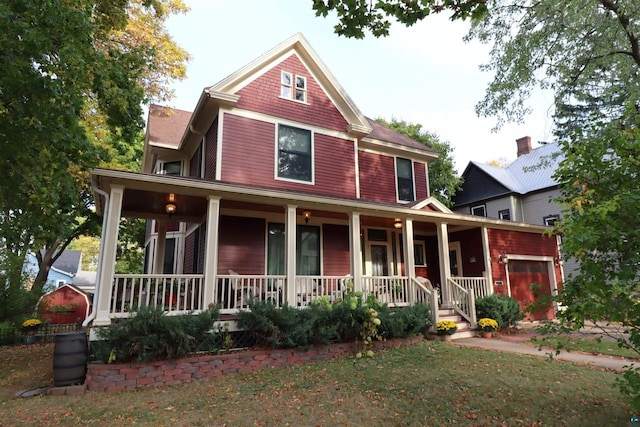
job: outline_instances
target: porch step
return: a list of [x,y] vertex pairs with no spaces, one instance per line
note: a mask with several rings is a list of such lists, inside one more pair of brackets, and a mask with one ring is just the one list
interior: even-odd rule
[[[438,320],[451,320],[456,323],[457,327],[458,327],[456,331],[451,337],[452,340],[465,338],[476,337],[478,332],[474,325],[471,325],[467,320],[463,318],[452,309],[444,307],[440,307],[438,313]],[[435,331],[428,334],[430,339],[445,341],[445,337],[437,334]]]

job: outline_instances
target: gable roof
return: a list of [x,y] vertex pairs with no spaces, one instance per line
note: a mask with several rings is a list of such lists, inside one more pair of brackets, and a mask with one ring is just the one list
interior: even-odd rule
[[[80,269],[80,267],[82,252],[78,250],[64,250],[55,262],[53,263],[52,268],[56,270],[61,273],[72,276],[76,274]],[[41,250],[41,254],[44,255],[44,250]]]
[[204,88],[193,113],[152,104],[149,109],[147,129],[147,142],[143,157],[143,172],[149,172],[153,159],[151,155],[161,153],[163,149],[176,150],[184,150],[188,156],[195,150],[203,135],[212,124],[220,107],[234,105],[240,100],[237,92],[260,76],[292,55],[296,55],[304,64],[347,122],[344,131],[361,138],[365,146],[382,147],[387,151],[398,151],[398,155],[408,152],[424,161],[429,161],[438,157],[438,152],[404,135],[365,117],[320,58],[311,47],[303,35],[298,33],[214,85]]

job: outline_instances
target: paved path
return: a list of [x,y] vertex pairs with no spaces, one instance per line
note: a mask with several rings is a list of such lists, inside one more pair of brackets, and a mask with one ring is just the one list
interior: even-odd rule
[[[481,348],[493,351],[502,351],[511,352],[548,358],[550,353],[556,352],[550,349],[545,349],[539,350],[537,346],[529,342],[531,338],[537,335],[534,328],[531,325],[514,334],[499,335],[491,339],[475,338],[466,338],[454,340],[452,343],[456,345],[470,347]],[[640,367],[640,360],[636,361],[613,356],[587,354],[573,351],[573,352],[562,351],[557,355],[554,354],[554,359],[576,363],[591,365],[615,371],[622,371],[624,367],[633,364]],[[587,334],[591,333],[595,335],[595,331],[586,331]]]

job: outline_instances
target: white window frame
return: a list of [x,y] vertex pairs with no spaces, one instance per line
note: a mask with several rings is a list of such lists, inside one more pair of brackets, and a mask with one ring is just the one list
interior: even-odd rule
[[[506,208],[508,209],[503,209],[498,211],[498,215],[499,219],[504,220],[511,220],[511,214],[510,209]],[[504,218],[505,214],[504,216],[505,212],[507,214],[508,218]]]
[[[470,211],[471,215],[478,216],[487,217],[487,212],[485,203],[481,205],[472,206],[470,209]],[[484,214],[482,215],[477,215],[475,212],[476,209],[479,209],[482,208]]]
[[[275,141],[274,176],[276,180],[299,183],[302,184],[315,185],[315,160],[314,151],[314,133],[311,129],[284,123],[276,123]],[[311,170],[311,178],[309,181],[286,177],[279,176],[279,168],[280,148],[279,143],[280,127],[284,126],[309,132],[310,136],[310,154],[311,162],[310,166]]]
[[[424,242],[425,241],[417,241],[419,242],[414,242],[414,266],[417,267],[427,267],[426,252],[426,246]],[[418,248],[422,248],[418,250],[422,252],[423,263],[421,264],[417,262]]]
[[545,226],[554,226],[556,222],[560,220],[560,218],[558,214],[554,214],[552,215],[548,215],[543,217],[543,222]]
[[[280,98],[289,100],[305,104],[307,104],[307,78],[282,69],[281,73],[280,86]],[[298,93],[302,93],[302,99],[298,99]],[[288,76],[289,83],[287,84],[285,80],[285,76]],[[299,79],[303,84],[303,86],[298,86]]]
[[[404,157],[397,156],[394,157],[395,177],[396,195],[396,199],[398,203],[410,203],[415,202],[416,198],[416,188],[415,177],[414,160]],[[398,163],[398,159],[410,161],[410,165],[412,188],[412,200],[401,200],[399,190]]]
[[179,164],[180,166],[180,173],[177,175],[172,175],[175,176],[182,176],[184,171],[183,164],[184,163],[180,160],[177,160],[173,161],[158,161],[156,170],[156,174],[168,175],[167,174],[165,165],[168,164]]

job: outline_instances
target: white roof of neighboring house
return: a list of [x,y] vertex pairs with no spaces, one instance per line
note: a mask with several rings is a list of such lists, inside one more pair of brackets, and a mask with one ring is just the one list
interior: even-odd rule
[[91,293],[94,292],[95,288],[97,273],[96,271],[78,271],[76,275],[73,278],[72,284],[83,291]]
[[556,186],[557,182],[552,178],[559,163],[564,157],[561,153],[557,143],[548,143],[534,149],[529,153],[519,157],[506,168],[502,168],[471,161],[472,164],[486,173],[513,192],[523,194],[551,187]]

